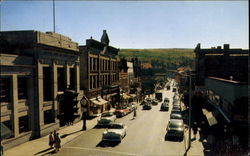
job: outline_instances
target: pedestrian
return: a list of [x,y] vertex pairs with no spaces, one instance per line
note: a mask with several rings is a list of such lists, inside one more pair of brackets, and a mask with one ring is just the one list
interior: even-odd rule
[[53,148],[54,143],[54,139],[53,134],[54,133],[50,132],[49,139],[49,144],[50,148]]
[[55,142],[54,146],[55,148],[55,152],[58,152],[61,147],[61,140],[59,134],[60,133],[56,133]]
[[193,127],[193,131],[194,139],[196,139],[196,135],[198,130],[198,126],[196,122],[194,122]]
[[134,107],[133,119],[135,119],[137,114],[136,113],[136,109]]

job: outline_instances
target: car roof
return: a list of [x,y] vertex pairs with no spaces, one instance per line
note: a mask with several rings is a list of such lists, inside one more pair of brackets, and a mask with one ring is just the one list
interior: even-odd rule
[[179,124],[179,123],[183,124],[183,120],[175,119],[171,119],[170,118],[169,123],[174,124]]

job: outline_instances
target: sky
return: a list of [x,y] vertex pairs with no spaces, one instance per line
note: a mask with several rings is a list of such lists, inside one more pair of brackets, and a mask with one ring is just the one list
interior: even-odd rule
[[[69,37],[80,45],[86,45],[86,39],[92,37],[100,41],[104,29],[107,30],[110,41],[110,45],[120,49],[127,48],[195,48],[198,43],[201,43],[201,48],[208,48],[230,44],[230,48],[238,48],[249,49],[249,32],[248,1],[79,1],[55,0],[55,32]],[[1,31],[28,30],[37,30],[42,32],[53,31],[53,0],[33,1],[24,1],[4,0],[1,2]]]

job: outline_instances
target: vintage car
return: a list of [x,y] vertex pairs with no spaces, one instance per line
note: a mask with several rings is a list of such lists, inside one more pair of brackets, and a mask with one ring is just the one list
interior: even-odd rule
[[177,109],[172,109],[171,112],[171,114],[181,114],[181,110]]
[[176,138],[180,140],[181,141],[183,140],[184,132],[184,125],[183,120],[175,119],[170,119],[170,121],[169,122],[166,131],[167,129],[167,137],[170,138],[170,137],[172,138]]
[[97,126],[109,126],[110,124],[111,123],[115,121],[116,119],[116,117],[113,112],[104,112],[103,114],[102,112],[100,119],[97,120]]
[[152,109],[152,104],[151,103],[147,103],[143,105],[143,110],[148,110]]
[[173,113],[170,114],[170,119],[177,119],[182,120],[183,119],[181,114]]
[[121,142],[124,137],[126,136],[127,130],[127,126],[123,125],[125,124],[119,123],[111,123],[108,129],[104,131],[102,137],[102,141],[108,141],[117,142]]
[[163,111],[168,111],[169,109],[169,104],[167,102],[163,102],[161,105],[160,110]]
[[158,105],[158,101],[155,99],[152,100],[152,105]]
[[117,107],[114,113],[116,116],[117,117],[122,117],[130,113],[131,111],[129,107],[125,106],[119,106],[121,107]]
[[164,102],[170,103],[168,102],[170,101],[169,98],[165,97],[164,100]]

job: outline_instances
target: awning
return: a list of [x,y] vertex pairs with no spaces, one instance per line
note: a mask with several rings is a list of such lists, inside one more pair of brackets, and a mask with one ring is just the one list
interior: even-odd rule
[[214,107],[215,111],[212,111],[216,113],[216,116],[220,116],[218,115],[221,114],[225,121],[229,123],[231,122],[227,115],[226,115],[220,107],[212,102],[213,101],[208,100],[209,103]]
[[97,105],[102,105],[107,103],[109,102],[105,100],[100,97],[96,97],[98,98],[94,98],[90,99],[91,102]]
[[1,125],[1,140],[5,139],[11,136],[12,134],[11,130],[2,123],[0,123]]

